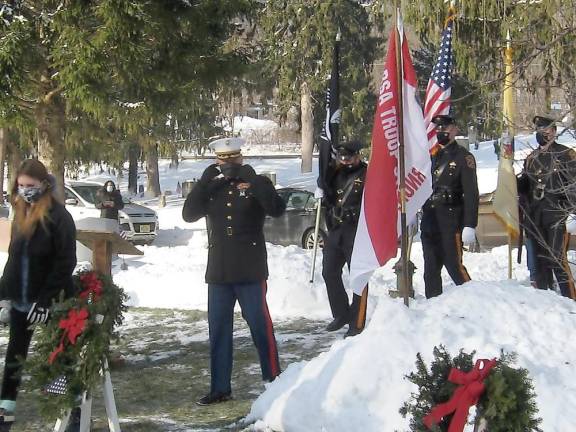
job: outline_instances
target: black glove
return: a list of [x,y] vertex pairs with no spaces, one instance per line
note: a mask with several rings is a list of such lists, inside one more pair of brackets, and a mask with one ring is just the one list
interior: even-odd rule
[[257,175],[253,168],[249,165],[242,165],[239,170],[238,173],[238,177],[242,180],[248,183],[250,183],[254,181],[257,176]]
[[36,305],[38,304],[34,302],[27,316],[27,320],[29,324],[41,324],[46,323],[49,317],[49,309]]
[[208,183],[220,174],[221,174],[221,172],[218,168],[217,164],[212,164],[205,169],[199,181],[199,182],[204,183]]

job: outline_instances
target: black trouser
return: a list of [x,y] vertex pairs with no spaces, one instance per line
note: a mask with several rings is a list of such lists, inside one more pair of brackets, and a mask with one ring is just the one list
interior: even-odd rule
[[12,308],[10,318],[10,335],[5,360],[5,365],[0,399],[16,401],[18,391],[21,381],[22,362],[26,359],[33,331],[28,328],[27,313],[20,312]]
[[342,279],[342,271],[345,264],[350,265],[354,241],[355,231],[355,227],[350,227],[345,225],[329,233],[323,249],[323,264],[322,275],[325,282],[332,314],[334,318],[345,318],[350,324],[350,326],[359,329],[363,329],[365,324],[367,301],[366,303],[368,286],[362,296],[354,294],[351,306]]
[[556,278],[562,295],[571,298],[574,292],[574,284],[572,275],[568,264],[566,252],[570,236],[566,232],[564,223],[549,223],[538,227],[538,232],[533,240],[536,258],[536,287],[542,289],[553,289],[553,273]]
[[470,281],[470,277],[462,262],[462,244],[460,231],[449,231],[445,232],[422,232],[421,237],[424,261],[424,270],[425,292],[426,298],[430,298],[438,296],[442,293],[442,284],[441,271],[443,266],[445,267],[455,284],[460,285],[465,282]]

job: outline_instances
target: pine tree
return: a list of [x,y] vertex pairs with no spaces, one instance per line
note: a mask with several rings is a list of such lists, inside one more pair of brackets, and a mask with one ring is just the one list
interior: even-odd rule
[[184,0],[148,0],[140,2],[129,2],[118,0],[84,1],[35,0],[16,3],[9,18],[0,20],[0,75],[6,78],[0,84],[0,118],[13,120],[19,124],[33,124],[38,136],[38,154],[47,164],[62,186],[66,152],[65,143],[73,113],[81,112],[84,117],[106,129],[110,124],[140,138],[148,147],[156,145],[150,134],[155,126],[164,123],[170,111],[187,104],[193,105],[198,93],[206,94],[219,85],[244,62],[244,56],[226,44],[236,30],[234,18],[252,11],[252,0],[197,0],[193,4]]
[[[371,72],[378,40],[373,33],[368,10],[356,1],[348,0],[295,0],[291,1],[271,0],[266,3],[259,21],[268,75],[276,77],[280,116],[285,117],[292,106],[313,106],[314,120],[301,116],[301,130],[310,130],[312,120],[316,123],[316,132],[320,131],[323,115],[325,96],[331,68],[333,47],[337,32],[341,31],[341,91],[340,102],[342,109],[341,132],[347,138],[358,137],[367,141],[371,129],[375,98],[371,86]],[[302,148],[313,145],[309,137],[302,137]]]
[[[561,91],[569,102],[572,110],[576,109],[576,92],[573,85],[576,74],[574,66],[576,59],[576,0],[532,0],[528,1],[498,0],[466,1],[458,0],[453,2],[457,12],[454,43],[457,73],[476,83],[479,91],[485,95],[500,93],[503,84],[504,72],[502,56],[508,30],[511,35],[515,58],[517,80],[516,87],[534,93],[544,93],[541,103],[533,107],[528,117],[537,112],[550,110],[551,90]],[[413,27],[421,38],[428,38],[432,41],[437,41],[447,13],[447,3],[443,0],[426,0],[418,2],[402,2],[407,22]],[[502,117],[500,110],[486,109],[487,122],[499,125]],[[385,0],[375,0],[380,4]]]

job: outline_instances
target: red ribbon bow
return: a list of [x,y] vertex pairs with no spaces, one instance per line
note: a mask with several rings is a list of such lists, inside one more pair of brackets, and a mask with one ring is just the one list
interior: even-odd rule
[[68,312],[68,317],[60,320],[59,325],[60,329],[64,330],[60,343],[56,349],[49,355],[49,364],[52,364],[55,360],[59,353],[64,352],[64,343],[66,339],[74,346],[78,337],[84,330],[88,316],[88,312],[85,308],[78,311],[73,309]]
[[467,373],[461,371],[455,368],[451,369],[448,379],[449,381],[460,385],[455,391],[451,399],[448,402],[435,406],[428,415],[424,417],[423,422],[428,429],[437,424],[446,416],[454,412],[454,414],[449,426],[448,432],[462,432],[466,424],[470,407],[476,405],[485,388],[483,381],[488,375],[491,369],[495,367],[497,363],[496,359],[479,359],[472,370]]
[[98,300],[102,294],[102,283],[97,276],[95,272],[88,272],[79,277],[85,289],[79,294],[80,298],[84,299],[88,299],[92,296],[93,300]]

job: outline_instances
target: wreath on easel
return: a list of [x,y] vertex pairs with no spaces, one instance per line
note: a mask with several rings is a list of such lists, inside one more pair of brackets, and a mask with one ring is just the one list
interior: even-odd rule
[[517,431],[528,432],[541,432],[533,384],[526,369],[511,367],[516,358],[515,354],[502,353],[498,359],[472,361],[476,352],[467,353],[462,350],[453,359],[444,346],[434,347],[434,358],[429,369],[419,352],[417,355],[416,370],[405,377],[419,388],[400,409],[401,416],[410,418],[410,432],[443,432],[462,431],[468,420],[468,409],[476,405],[476,415],[474,419],[474,431],[503,432]]
[[89,271],[83,271],[74,276],[74,282],[78,295],[59,304],[52,311],[51,318],[46,326],[38,330],[35,352],[28,365],[34,386],[41,389],[46,396],[41,398],[40,412],[47,418],[52,419],[59,417],[68,410],[78,405],[80,399],[84,392],[89,392],[102,382],[101,373],[104,359],[110,360],[110,342],[118,336],[114,329],[123,322],[123,314],[126,310],[125,302],[127,297],[123,290],[114,284],[111,277]]

